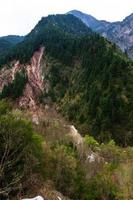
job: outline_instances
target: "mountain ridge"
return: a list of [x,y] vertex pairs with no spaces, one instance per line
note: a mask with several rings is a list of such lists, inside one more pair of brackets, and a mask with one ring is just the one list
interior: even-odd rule
[[23,41],[24,37],[25,36],[13,35],[9,35],[5,36],[1,36],[0,39],[5,39],[7,41],[13,43],[11,44],[16,44]]
[[[76,10],[75,12],[75,10],[68,12],[68,13],[72,14],[80,19],[89,27],[94,31],[98,33],[102,36],[106,38],[110,41],[114,43],[119,47],[120,47],[122,51],[126,52],[130,58],[133,58],[133,13],[126,17],[121,21],[113,22],[108,22],[104,20],[98,20],[95,18],[89,15]],[[93,18],[93,22],[92,24],[92,20]]]
[[9,36],[4,36],[0,37],[0,53],[4,52],[11,48],[17,44],[23,41],[24,40],[24,36],[12,35],[7,35]]
[[[132,110],[129,109],[132,107],[132,75],[131,71],[132,62],[113,44],[98,34],[91,31],[82,21],[71,15],[54,15],[42,19],[29,34],[22,43],[20,43],[6,55],[4,59],[0,58],[1,66],[1,71],[3,65],[7,66],[7,70],[14,67],[13,61],[19,61],[19,67],[23,66],[28,77],[29,84],[35,86],[34,91],[38,91],[37,86],[42,79],[39,78],[37,84],[35,80],[38,73],[32,65],[31,58],[38,54],[39,48],[44,48],[44,52],[41,61],[40,67],[42,70],[40,75],[43,79],[44,88],[42,94],[36,95],[36,103],[39,104],[39,101],[46,103],[47,102],[51,102],[57,106],[62,114],[70,121],[77,125],[83,134],[89,132],[101,141],[108,140],[111,138],[115,139],[119,143],[125,145],[126,141],[130,143],[131,134],[129,133],[132,129],[132,118],[130,118]],[[14,88],[18,90],[18,78],[19,76],[24,88],[20,87],[21,91],[26,88],[25,87],[26,82],[24,74],[19,74],[12,83],[4,87],[0,96],[5,98],[8,97],[18,98],[18,94],[14,97],[13,95]],[[31,67],[32,71],[37,74],[32,74],[28,76],[27,71]],[[6,73],[2,73],[1,82],[6,75]],[[27,97],[29,103],[31,98]],[[128,139],[124,139],[128,135]]]

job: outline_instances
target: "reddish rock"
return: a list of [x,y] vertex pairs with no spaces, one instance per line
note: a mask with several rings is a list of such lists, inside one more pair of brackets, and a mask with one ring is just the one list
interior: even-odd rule
[[18,99],[16,101],[19,107],[25,108],[32,112],[33,112],[33,116],[35,123],[39,123],[37,121],[37,117],[35,113],[38,113],[38,98],[42,93],[44,90],[44,86],[41,69],[41,64],[40,66],[42,56],[43,56],[44,51],[44,47],[41,47],[40,49],[33,54],[30,64],[20,64],[19,60],[11,64],[14,65],[10,68],[6,66],[3,67],[0,71],[0,90],[1,92],[5,84],[6,85],[7,85],[13,81],[16,73],[24,69],[27,74],[28,80],[28,81],[23,92],[23,96],[22,96]]

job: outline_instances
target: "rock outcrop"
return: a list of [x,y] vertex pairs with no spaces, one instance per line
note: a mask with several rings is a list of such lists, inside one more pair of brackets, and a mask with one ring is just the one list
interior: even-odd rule
[[36,196],[35,198],[26,198],[21,200],[44,200],[44,198],[40,196]]
[[40,49],[35,52],[34,53],[31,59],[30,64],[20,64],[20,62],[19,61],[15,61],[11,63],[11,67],[10,68],[6,66],[3,67],[0,72],[0,93],[5,85],[7,85],[13,81],[16,73],[21,71],[24,70],[25,70],[28,80],[25,87],[23,91],[23,95],[16,100],[17,105],[21,108],[23,108],[27,109],[32,112],[33,121],[36,123],[38,123],[37,114],[39,112],[38,105],[38,99],[39,97],[42,93],[44,89],[44,85],[41,68],[41,61],[44,51],[44,47],[41,47]]
[[36,108],[37,101],[37,97],[43,92],[44,87],[43,83],[43,79],[41,71],[41,67],[40,64],[41,60],[44,50],[44,48],[43,47],[36,51],[31,59],[31,64],[29,65],[24,66],[24,67],[26,70],[28,78],[28,82],[27,83],[22,97],[20,97],[19,102],[19,106],[22,107],[29,108],[33,110],[37,109]]
[[77,17],[78,18],[90,28],[94,31],[100,33],[100,35],[101,35],[106,38],[110,41],[114,43],[121,48],[121,50],[127,53],[130,58],[133,58],[133,14],[132,14],[127,17],[122,21],[118,22],[108,22],[104,20],[99,20],[90,15],[83,13],[79,11],[74,10],[69,12],[69,14],[71,14]]

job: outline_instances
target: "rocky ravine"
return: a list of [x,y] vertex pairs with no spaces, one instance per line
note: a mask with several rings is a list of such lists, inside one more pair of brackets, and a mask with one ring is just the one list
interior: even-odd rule
[[30,64],[20,64],[19,61],[15,61],[11,63],[12,67],[10,68],[6,66],[1,69],[0,74],[0,93],[5,85],[7,85],[13,81],[16,73],[19,72],[24,69],[27,75],[28,79],[22,96],[18,99],[17,100],[17,105],[20,107],[28,109],[32,112],[33,120],[34,121],[37,123],[37,113],[39,109],[38,108],[38,99],[36,99],[40,96],[44,89],[44,85],[43,80],[41,68],[41,59],[43,55],[44,51],[44,47],[41,47],[38,51],[34,52],[33,56],[32,56]]
[[[24,66],[27,73],[28,79],[28,83],[26,85],[23,95],[19,100],[19,105],[23,107],[30,107],[28,108],[36,109],[36,97],[40,95],[44,88],[43,83],[43,78],[42,76],[40,63],[44,50],[44,48],[41,48],[37,51],[36,51],[31,59],[31,64],[27,66]],[[19,67],[19,64],[18,65]]]

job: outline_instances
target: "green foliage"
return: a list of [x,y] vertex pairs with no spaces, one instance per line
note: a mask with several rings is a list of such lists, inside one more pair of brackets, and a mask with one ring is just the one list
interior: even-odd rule
[[12,43],[2,38],[0,38],[0,53],[3,52],[4,52],[8,49],[12,47]]
[[[77,162],[73,155],[73,152],[68,149],[67,148],[66,146],[62,145],[58,146],[54,149],[53,161],[55,172],[53,179],[55,184],[57,188],[65,194],[71,195],[71,191],[73,192],[74,183],[74,179],[76,175],[76,172]],[[68,186],[69,184],[69,188]]]
[[[72,58],[72,54],[74,41],[75,41],[74,36],[78,36],[90,34],[93,32],[83,24],[80,20],[75,17],[71,15],[56,15],[54,16],[52,15],[45,18],[42,18],[40,21],[31,32],[24,39],[24,41],[15,46],[5,53],[1,53],[0,56],[0,66],[2,67],[3,65],[8,63],[13,60],[19,60],[21,64],[22,63],[26,63],[31,61],[30,60],[35,50],[37,50],[40,46],[44,45],[49,53],[55,57],[62,59],[65,63],[69,62],[70,63]],[[54,46],[53,44],[54,41]]]
[[4,54],[2,53],[4,52],[5,54],[6,51],[10,49],[16,44],[22,41],[24,37],[23,36],[21,37],[22,36],[8,35],[10,36],[6,36],[0,37],[0,53]]
[[[111,146],[107,150],[110,155],[108,156],[115,156],[114,160],[111,161],[112,157],[107,157],[102,148],[102,145],[98,145],[98,142],[92,138],[91,139],[86,136],[88,142],[89,139],[89,144],[99,146],[100,151],[97,152],[101,152],[101,156],[105,158],[105,162],[98,167],[96,175],[95,173],[89,180],[86,176],[86,173],[92,173],[87,170],[85,165],[78,160],[77,152],[71,144],[62,142],[57,142],[49,144],[45,144],[45,152],[44,171],[43,171],[45,179],[52,180],[54,184],[56,189],[64,194],[70,198],[74,199],[91,200],[104,199],[113,200],[118,199],[120,192],[117,184],[113,178],[115,176],[115,171],[119,165],[112,167],[116,158],[116,153],[114,152],[114,148],[117,148],[112,141],[105,146]],[[92,166],[88,162],[87,165]],[[118,164],[120,161],[118,158]],[[54,173],[53,171],[54,168]]]
[[[40,160],[43,155],[42,147],[41,146],[42,142],[41,137],[34,133],[34,132],[32,128],[32,124],[28,121],[24,119],[20,116],[19,115],[15,115],[10,112],[7,113],[6,108],[4,113],[0,117],[0,198],[2,199],[6,195],[12,194],[15,191],[19,188],[19,186],[27,176],[30,176],[30,173],[38,167],[40,163]],[[6,105],[2,102],[0,102],[1,107]]]
[[[61,192],[65,195],[73,199],[83,199],[83,198],[86,186],[85,173],[78,159],[77,158],[76,153],[71,144],[66,144],[63,142],[55,142],[57,143],[53,143],[49,146],[46,145],[45,150],[46,158],[44,162],[44,168],[45,178],[52,180],[55,185],[56,189]],[[54,173],[53,171],[54,168]]]
[[104,170],[104,173],[96,175],[92,180],[90,180],[88,187],[88,193],[87,200],[95,200],[99,199],[102,200],[106,199],[111,200],[117,200],[117,193],[118,193],[116,185],[111,181],[111,177],[106,173],[107,174],[103,174],[106,172]]
[[13,81],[7,85],[5,85],[0,96],[2,98],[0,99],[5,98],[7,98],[8,97],[13,99],[14,100],[20,97],[21,95],[22,97],[23,91],[27,82],[27,76],[24,71],[20,71],[22,72],[17,72],[15,75],[15,77]]
[[100,151],[102,157],[104,157],[105,161],[110,164],[107,166],[110,167],[110,170],[112,170],[118,167],[119,164],[122,159],[122,153],[120,147],[116,146],[114,141],[112,140],[110,141],[106,144],[101,144],[100,149],[101,149],[101,153]]
[[[110,141],[106,144],[100,144],[91,136],[87,135],[84,137],[85,143],[91,150],[95,150],[96,154],[102,159],[101,163],[86,163],[84,159],[79,159],[79,154],[74,147],[72,142],[67,140],[53,141],[45,142],[42,137],[33,130],[31,122],[23,118],[23,114],[17,110],[12,110],[11,106],[4,101],[0,101],[0,164],[0,199],[4,198],[4,195],[9,194],[9,198],[19,187],[22,184],[35,173],[36,174],[43,179],[42,185],[47,180],[51,180],[58,191],[72,199],[77,200],[77,199],[88,200],[102,200],[106,199],[111,200],[120,200],[131,196],[132,194],[131,190],[132,182],[132,170],[131,166],[132,160],[132,148],[123,149],[117,146],[113,140]],[[96,172],[89,178],[88,178],[94,168],[96,164]],[[42,141],[43,143],[43,150],[42,147]],[[122,182],[122,184],[118,184]],[[30,188],[31,192],[32,188]]]
[[8,103],[4,100],[3,100],[1,101],[0,102],[0,115],[2,115],[7,114],[10,110],[11,112],[12,107],[10,103]]
[[99,143],[91,136],[87,135],[85,135],[84,139],[86,145],[87,143],[87,147],[88,146],[93,150],[97,149],[99,147]]
[[132,72],[131,64],[117,49],[113,49],[113,46],[108,44],[106,40],[95,35],[89,37],[85,37],[78,41],[78,49],[80,49],[80,53],[78,54],[81,60],[82,64],[72,72],[69,81],[69,87],[64,97],[61,101],[60,108],[61,106],[61,111],[70,121],[74,121],[78,127],[80,131],[84,134],[84,128],[82,131],[82,127],[85,127],[85,132],[91,132],[94,137],[101,141],[108,141],[112,138],[119,144],[125,145],[132,144],[132,140],[130,135],[128,135],[129,129],[130,131],[133,129],[132,116],[132,102],[133,97],[132,95],[133,91]]
[[49,80],[50,84],[51,88],[50,86],[49,94],[48,94],[51,98],[53,101],[57,102],[62,98],[64,97],[66,91],[66,88],[70,87],[69,86],[69,78],[70,68],[62,64],[58,63],[54,63],[54,65],[53,63],[49,70],[47,79]]

